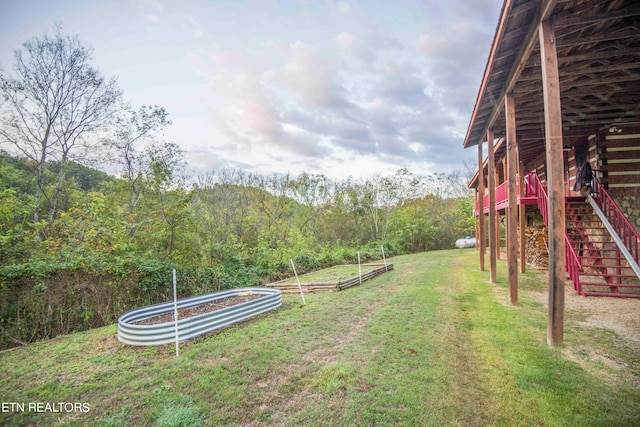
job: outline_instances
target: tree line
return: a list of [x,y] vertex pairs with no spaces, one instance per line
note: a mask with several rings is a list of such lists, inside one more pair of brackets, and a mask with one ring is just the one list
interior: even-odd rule
[[158,106],[133,107],[125,102],[115,80],[104,77],[91,64],[91,52],[75,37],[64,36],[59,26],[53,35],[30,39],[16,53],[13,73],[0,72],[0,147],[0,228],[0,346],[6,347],[113,322],[122,312],[138,306],[167,300],[170,296],[170,270],[176,268],[179,273],[179,290],[183,296],[233,287],[258,285],[290,274],[287,262],[292,258],[302,271],[357,260],[358,250],[364,260],[379,258],[381,244],[388,255],[453,247],[455,239],[473,232],[472,202],[461,174],[416,175],[403,168],[391,176],[375,175],[365,178],[334,179],[321,174],[260,174],[232,168],[217,170],[198,177],[187,177],[184,153],[177,144],[163,140],[162,133],[171,124],[167,110]]

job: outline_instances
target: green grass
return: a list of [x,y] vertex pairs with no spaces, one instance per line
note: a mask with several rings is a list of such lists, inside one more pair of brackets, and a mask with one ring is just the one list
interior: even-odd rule
[[[130,348],[117,342],[115,326],[62,337],[0,354],[0,393],[3,402],[88,402],[90,412],[66,414],[0,413],[0,425],[21,425],[30,422],[40,425],[124,426],[137,425],[191,426],[198,425],[398,425],[597,426],[640,425],[640,355],[622,339],[608,330],[587,327],[581,322],[585,314],[566,314],[565,348],[549,348],[546,343],[546,311],[535,294],[544,290],[544,273],[531,272],[521,277],[519,306],[507,306],[504,262],[498,262],[498,285],[488,284],[488,273],[477,271],[477,253],[471,249],[427,253],[393,258],[394,270],[343,292],[307,295],[304,307],[296,295],[284,295],[284,307],[181,347],[181,357],[176,360],[173,345],[154,348]],[[602,363],[602,356],[618,361],[618,367]]]

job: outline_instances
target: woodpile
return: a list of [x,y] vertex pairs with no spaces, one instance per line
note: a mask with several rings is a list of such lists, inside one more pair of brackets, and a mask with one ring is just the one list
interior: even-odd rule
[[525,231],[526,259],[527,264],[537,268],[548,268],[548,231],[546,226],[536,226],[534,227],[527,227]]

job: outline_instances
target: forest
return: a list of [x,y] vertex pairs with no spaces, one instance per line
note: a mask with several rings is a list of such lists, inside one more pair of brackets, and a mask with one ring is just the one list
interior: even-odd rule
[[471,198],[462,172],[419,175],[403,168],[390,175],[375,174],[364,178],[335,179],[321,174],[256,173],[228,167],[193,177],[180,146],[164,140],[163,132],[171,123],[168,112],[160,106],[131,106],[113,80],[106,78],[91,65],[91,51],[76,37],[63,35],[59,27],[53,36],[34,37],[17,50],[13,72],[0,71],[0,337],[0,349],[113,323],[121,313],[139,306],[166,301],[171,297],[171,269],[177,269],[179,295],[188,296],[234,287],[255,286],[290,275],[289,259],[293,259],[300,272],[342,263],[357,262],[358,251],[364,261],[380,258],[382,244],[387,255],[451,248],[457,238],[474,234]]

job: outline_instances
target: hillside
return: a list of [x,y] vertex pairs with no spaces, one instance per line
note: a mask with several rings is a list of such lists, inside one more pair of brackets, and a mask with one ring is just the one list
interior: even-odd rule
[[[132,425],[442,425],[637,425],[640,421],[640,324],[622,324],[623,313],[637,313],[638,301],[587,299],[567,293],[565,348],[549,348],[546,343],[545,274],[533,271],[521,276],[520,306],[512,308],[506,304],[506,284],[489,285],[486,273],[477,271],[476,252],[472,249],[430,252],[393,258],[395,270],[344,292],[308,295],[305,307],[296,295],[285,296],[283,308],[181,346],[180,358],[176,360],[173,345],[154,348],[130,348],[116,341],[116,325],[71,335],[0,353],[0,392],[5,402],[52,402],[78,403],[80,410],[72,413],[0,413],[0,424],[9,425],[127,426]],[[498,263],[498,278],[505,277],[504,264]],[[594,322],[598,315],[607,317],[608,322]]]
[[470,199],[436,196],[459,178],[443,175],[419,177],[403,169],[393,176],[339,181],[320,175],[262,175],[235,169],[225,169],[186,181],[180,174],[179,163],[170,146],[164,154],[154,148],[118,178],[68,161],[61,175],[59,163],[46,162],[41,187],[37,186],[32,163],[0,154],[0,349],[113,323],[124,310],[164,301],[171,293],[169,278],[176,268],[182,297],[223,289],[250,286],[273,281],[290,274],[290,260],[294,260],[300,273],[332,265],[357,262],[359,252],[363,261],[381,258],[381,244],[389,255],[452,247],[456,239],[474,231]]

